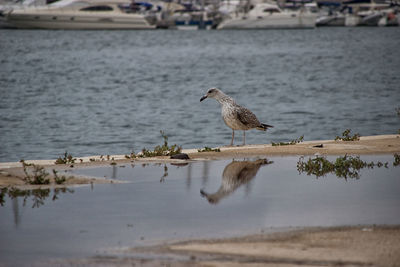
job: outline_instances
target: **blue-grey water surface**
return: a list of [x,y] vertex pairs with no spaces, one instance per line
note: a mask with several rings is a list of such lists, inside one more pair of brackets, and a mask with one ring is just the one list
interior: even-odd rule
[[[198,102],[208,88],[216,86],[236,98],[237,102],[253,110],[260,120],[275,127],[266,133],[253,130],[247,134],[247,143],[254,144],[288,141],[304,135],[305,140],[332,139],[348,128],[362,135],[391,134],[398,132],[400,121],[395,109],[400,106],[400,28],[327,28],[303,31],[294,30],[280,31],[50,31],[0,30],[0,162],[21,160],[57,158],[67,151],[75,157],[97,154],[126,154],[140,151],[143,147],[152,148],[163,141],[158,131],[164,130],[171,144],[175,143],[185,148],[226,145],[230,143],[231,131],[222,122],[219,105],[213,99]],[[242,133],[237,133],[236,143],[241,143]]]
[[[36,261],[52,258],[78,258],[101,255],[111,249],[154,244],[164,240],[226,237],[267,232],[289,227],[389,224],[400,224],[400,186],[399,167],[393,167],[393,156],[362,156],[363,161],[388,162],[388,168],[361,169],[359,178],[339,178],[332,174],[317,178],[298,173],[296,169],[297,157],[272,157],[261,166],[254,165],[261,160],[245,159],[196,162],[183,166],[175,166],[170,164],[130,165],[107,166],[74,170],[75,173],[131,182],[131,183],[98,185],[70,188],[64,192],[49,191],[48,196],[37,197],[31,196],[15,198],[5,195],[0,206],[0,262],[17,266],[29,265]],[[334,156],[327,159],[334,160]]]

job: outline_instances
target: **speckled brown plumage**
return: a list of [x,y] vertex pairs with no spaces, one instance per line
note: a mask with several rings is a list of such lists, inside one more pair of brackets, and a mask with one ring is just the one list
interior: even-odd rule
[[231,145],[233,145],[234,135],[234,130],[243,130],[243,145],[245,145],[245,131],[256,128],[256,129],[265,131],[269,128],[274,126],[261,123],[254,114],[248,109],[244,107],[237,104],[234,99],[229,96],[225,94],[220,90],[216,88],[212,88],[207,91],[207,94],[200,99],[200,102],[207,98],[213,98],[217,100],[221,105],[221,114],[224,121],[226,125],[232,129],[232,136]]

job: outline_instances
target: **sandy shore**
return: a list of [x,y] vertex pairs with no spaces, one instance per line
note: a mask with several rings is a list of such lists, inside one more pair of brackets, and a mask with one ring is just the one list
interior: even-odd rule
[[119,251],[117,256],[97,257],[85,259],[63,261],[64,266],[200,266],[226,266],[230,267],[243,266],[278,266],[282,267],[291,266],[400,266],[400,226],[360,226],[356,227],[310,228],[233,238],[209,240],[194,240],[154,246],[132,248]]
[[[210,241],[190,242],[162,247],[167,252],[192,254],[199,258],[201,263],[213,265],[235,266],[276,265],[282,266],[305,265],[330,266],[335,265],[353,266],[362,265],[389,266],[400,266],[400,227],[357,227],[351,228],[306,229],[267,235],[260,235],[231,239]],[[208,260],[204,255],[211,256]]]
[[[85,265],[92,266],[130,266],[134,265],[147,266],[296,266],[400,266],[400,226],[361,226],[359,227],[324,228],[308,228],[277,233],[263,234],[236,238],[212,240],[195,240],[148,247],[130,248],[120,252],[123,256],[115,256],[62,261],[65,266]],[[330,140],[316,141],[309,141],[287,146],[253,145],[234,147],[220,147],[221,152],[204,152],[200,153],[195,149],[187,149],[182,151],[188,154],[192,161],[201,160],[212,160],[236,157],[302,155],[339,155],[350,154],[355,155],[400,153],[400,135],[381,135],[376,136],[363,137],[358,141],[347,142]],[[74,164],[55,165],[55,160],[31,160],[26,162],[45,167],[52,182],[48,185],[27,185],[24,179],[25,175],[21,163],[17,162],[5,163],[0,163],[0,187],[16,187],[22,189],[47,188],[72,186],[95,183],[114,183],[113,180],[88,177],[69,177],[64,185],[56,185],[51,174],[53,168],[61,174],[65,169],[93,166],[102,166],[112,164],[155,162],[169,162],[182,163],[182,160],[172,160],[167,157],[162,157],[142,159],[126,159],[124,155],[113,155],[108,161],[102,156],[97,156],[78,158]]]
[[[230,146],[220,147],[220,152],[198,152],[198,149],[185,149],[181,152],[188,154],[191,160],[213,160],[238,157],[264,156],[307,155],[339,155],[350,154],[354,155],[377,154],[389,154],[400,153],[400,135],[379,135],[373,136],[361,137],[359,141],[338,141],[330,140],[308,141],[302,142],[294,145],[276,146],[270,144],[262,145]],[[44,166],[51,181],[50,185],[42,186],[27,186],[24,180],[25,175],[21,162],[10,162],[0,163],[0,187],[16,186],[23,189],[34,188],[58,187],[87,184],[96,183],[113,183],[116,181],[105,179],[79,176],[69,177],[63,186],[54,184],[54,177],[51,170],[56,169],[62,176],[62,171],[67,169],[91,166],[102,166],[112,164],[135,163],[152,162],[157,163],[161,162],[182,163],[182,160],[175,160],[163,157],[128,159],[123,155],[113,155],[108,157],[104,156],[77,157],[74,164],[67,164],[55,165],[55,159],[49,160],[26,160],[25,163]]]
[[185,151],[190,155],[191,158],[201,158],[203,157],[215,159],[247,156],[257,156],[262,155],[267,156],[312,155],[316,154],[323,155],[338,155],[351,154],[355,155],[378,154],[391,154],[400,152],[400,135],[380,135],[376,136],[371,136],[361,137],[359,141],[343,141],[327,140],[307,141],[292,145],[279,146],[265,145],[250,145],[235,147],[222,147],[220,153],[210,152],[197,153],[197,150],[189,150]]

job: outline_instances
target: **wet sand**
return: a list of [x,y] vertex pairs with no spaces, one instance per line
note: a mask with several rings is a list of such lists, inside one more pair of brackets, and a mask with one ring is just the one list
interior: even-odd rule
[[[373,136],[361,137],[359,141],[341,141],[329,140],[307,141],[292,145],[278,146],[272,146],[271,144],[259,145],[233,146],[234,147],[226,146],[220,147],[221,152],[197,152],[202,148],[190,149],[183,149],[182,152],[188,154],[191,160],[213,160],[229,158],[242,157],[271,156],[299,155],[342,155],[349,154],[354,155],[377,154],[389,154],[400,153],[400,135],[379,135]],[[113,155],[108,157],[100,155],[101,156],[77,157],[74,164],[66,164],[56,165],[54,160],[26,160],[25,163],[44,166],[49,174],[49,178],[53,181],[52,169],[58,170],[61,176],[63,171],[67,169],[91,166],[101,166],[128,162],[135,163],[152,162],[157,163],[161,162],[182,163],[182,160],[175,160],[165,157],[128,159],[123,155]],[[22,189],[27,187],[23,179],[25,176],[21,162],[6,162],[0,164],[0,187],[16,186]],[[89,177],[76,177],[68,177],[64,185],[70,186],[75,185],[105,183],[114,183],[115,181],[105,179]],[[46,187],[61,187],[52,183]],[[30,184],[29,188],[36,187],[44,188],[44,186],[31,186]]]
[[358,226],[356,227],[307,228],[272,233],[233,238],[209,240],[193,240],[154,246],[130,248],[123,251],[118,251],[118,256],[109,255],[104,257],[96,257],[84,259],[78,259],[63,261],[64,266],[201,266],[227,266],[231,267],[240,266],[400,266],[400,226]]
[[[310,266],[330,266],[334,265],[351,266],[400,266],[400,226],[358,226],[360,227],[306,228],[281,232],[226,239],[208,240],[195,240],[145,247],[129,248],[119,252],[119,256],[102,257],[62,261],[66,266],[73,265],[125,266],[134,264],[146,266],[162,266],[166,265],[181,266]],[[200,153],[195,149],[184,150],[192,160],[213,160],[225,158],[260,156],[310,155],[340,155],[389,154],[400,153],[400,135],[382,135],[378,136],[361,137],[361,140],[348,142],[331,140],[302,142],[298,144],[283,146],[261,145],[252,145],[237,147],[221,147],[221,152],[204,152]],[[69,177],[64,185],[58,185],[52,184],[44,186],[26,185],[23,179],[25,175],[21,163],[0,163],[0,188],[13,186],[23,189],[70,186],[95,183],[113,183],[113,180],[88,177]],[[99,156],[82,158],[73,164],[73,168],[92,166],[99,166],[129,162],[137,163],[148,162],[182,162],[182,160],[172,160],[167,157],[160,157],[148,159],[126,159],[124,155],[116,155],[107,160]],[[71,164],[65,165],[54,165],[55,160],[41,161],[25,161],[44,166],[49,173],[55,168],[61,176],[63,170],[72,168]]]
[[377,136],[371,136],[361,137],[359,141],[343,141],[327,140],[307,141],[291,145],[278,146],[266,145],[251,145],[232,147],[222,147],[220,152],[206,152],[198,153],[197,150],[189,150],[185,151],[190,155],[191,158],[201,158],[203,157],[215,159],[248,156],[257,156],[261,155],[268,156],[303,155],[312,155],[316,154],[321,155],[343,155],[348,154],[355,155],[378,154],[391,154],[400,152],[400,135],[379,135]]
[[[219,146],[220,152],[198,152],[198,150],[204,148],[183,149],[182,152],[188,154],[191,159],[210,160],[237,157],[262,156],[309,155],[342,155],[346,154],[357,155],[380,154],[389,154],[400,153],[400,135],[378,135],[374,136],[368,136],[362,137],[357,141],[344,141],[326,140],[306,141],[291,145],[274,146],[270,144],[263,144],[239,146]],[[87,157],[73,157],[77,159],[74,164],[58,165],[55,164],[55,159],[45,160],[25,160],[26,163],[31,163],[44,166],[56,166],[60,168],[74,165],[74,167],[110,164],[112,162],[131,162],[132,160],[126,158],[126,155],[111,155],[107,156],[101,155],[95,155]],[[137,158],[133,161],[142,162],[183,162],[180,160],[172,160],[167,157],[154,157],[150,158]],[[21,167],[21,162],[0,162],[0,170],[16,168]]]
[[[330,266],[335,265],[354,266],[361,265],[398,266],[400,262],[400,227],[358,227],[348,228],[307,229],[267,235],[260,235],[224,240],[193,242],[178,244],[165,247],[166,250],[176,253],[194,253],[200,255],[199,258],[206,264],[231,266],[246,265],[250,266],[259,265],[277,265],[282,266],[305,265]],[[212,256],[212,259],[202,259],[203,254]]]

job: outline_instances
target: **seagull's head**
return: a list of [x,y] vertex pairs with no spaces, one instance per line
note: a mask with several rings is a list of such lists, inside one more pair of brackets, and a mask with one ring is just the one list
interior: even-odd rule
[[221,93],[221,91],[219,89],[215,88],[210,88],[207,92],[200,100],[200,102],[207,98],[217,98],[215,97]]

